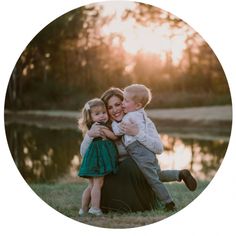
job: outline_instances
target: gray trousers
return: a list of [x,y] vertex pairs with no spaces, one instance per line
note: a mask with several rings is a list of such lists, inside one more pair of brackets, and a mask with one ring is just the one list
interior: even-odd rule
[[129,154],[133,159],[136,163],[144,175],[147,181],[155,193],[157,197],[161,202],[166,203],[173,201],[167,189],[163,183],[162,182],[180,181],[179,180],[179,171],[177,170],[169,170],[161,171],[158,161],[155,154],[148,149],[139,142],[135,141],[126,147]]

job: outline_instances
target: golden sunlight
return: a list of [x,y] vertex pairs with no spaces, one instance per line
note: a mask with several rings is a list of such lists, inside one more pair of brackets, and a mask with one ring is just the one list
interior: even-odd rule
[[177,139],[174,146],[172,151],[166,152],[165,152],[158,157],[158,158],[160,162],[161,169],[165,170],[166,169],[180,169],[189,168],[190,163],[192,159],[192,152],[190,147],[186,147],[183,142],[179,139]]
[[[113,20],[102,28],[102,34],[109,35],[113,33],[122,35],[124,39],[123,44],[122,44],[124,48],[128,53],[135,54],[140,51],[147,53],[151,53],[158,54],[163,61],[167,58],[167,54],[171,57],[174,64],[178,64],[182,56],[183,51],[186,45],[185,44],[186,34],[180,29],[178,33],[172,34],[174,33],[170,27],[167,23],[160,26],[156,26],[155,24],[151,24],[147,27],[136,23],[134,19],[130,18],[126,20],[122,20],[121,17],[126,8],[132,10],[136,3],[129,2],[129,4],[125,3],[127,4],[115,3],[119,5],[112,5],[105,3],[102,5],[104,9],[103,11],[103,15],[114,15]],[[112,41],[115,47],[118,43],[117,40]]]

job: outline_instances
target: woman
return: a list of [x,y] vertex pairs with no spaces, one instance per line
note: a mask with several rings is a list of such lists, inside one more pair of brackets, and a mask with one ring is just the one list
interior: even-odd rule
[[[112,211],[133,212],[149,210],[156,208],[158,204],[157,198],[141,172],[134,161],[128,154],[120,138],[116,143],[119,155],[119,166],[117,174],[112,174],[105,176],[104,184],[102,190],[101,203],[101,207],[104,212]],[[122,125],[123,132],[129,135],[136,136],[137,140],[154,153],[159,154],[163,151],[163,147],[161,143],[160,138],[155,126],[149,118],[147,121],[148,137],[143,131],[139,130],[137,125],[131,121],[131,122]],[[111,121],[114,120],[121,121],[124,115],[124,112],[122,108],[123,92],[118,88],[110,88],[101,97],[105,104]],[[188,170],[165,170],[160,173],[159,177],[162,182],[180,181],[183,180],[187,187],[192,191],[196,189],[196,181]],[[102,126],[95,123],[86,134],[81,144],[80,151],[83,157],[93,138],[102,136]]]
[[[154,193],[146,181],[146,180],[134,161],[129,156],[120,139],[116,143],[119,154],[119,166],[118,173],[109,175],[105,177],[104,185],[102,190],[101,205],[103,212],[112,211],[133,211],[131,212],[150,210],[155,208],[157,204],[157,201]],[[123,93],[119,88],[113,88],[106,91],[101,98],[106,105],[111,120],[121,121],[124,115],[122,107]],[[152,149],[156,153],[161,152],[163,148],[158,141],[159,135],[155,133],[149,137],[143,137],[142,132],[138,130],[137,125],[131,123],[123,126],[124,131],[130,135],[136,135],[140,136],[140,142]],[[81,145],[81,154],[83,156],[87,149],[93,138],[101,135],[100,131],[101,125],[94,125],[86,134]]]

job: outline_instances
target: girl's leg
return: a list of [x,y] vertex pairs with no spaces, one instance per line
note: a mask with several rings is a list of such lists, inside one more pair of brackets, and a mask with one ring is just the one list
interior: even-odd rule
[[94,178],[93,179],[93,186],[91,192],[91,207],[96,209],[100,209],[101,192],[102,184],[103,186],[104,177],[96,177]]
[[87,187],[84,191],[82,195],[82,200],[81,209],[84,211],[82,212],[87,212],[89,208],[89,206],[91,199],[91,191],[93,187],[93,179],[91,179],[93,178],[89,179],[89,183]]

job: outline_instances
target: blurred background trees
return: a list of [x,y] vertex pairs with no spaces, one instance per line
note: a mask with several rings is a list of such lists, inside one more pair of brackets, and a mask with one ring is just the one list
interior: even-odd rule
[[[10,79],[7,91],[5,109],[54,109],[77,110],[81,108],[86,100],[99,96],[107,89],[112,86],[122,88],[131,83],[143,83],[150,87],[153,93],[153,100],[149,107],[153,108],[168,107],[178,107],[231,104],[230,90],[224,72],[215,54],[201,36],[180,19],[171,14],[153,6],[144,4],[124,2],[120,3],[114,2],[89,5],[74,10],[58,18],[43,29],[29,44],[25,49],[17,62]],[[132,21],[132,27],[128,28]]]

